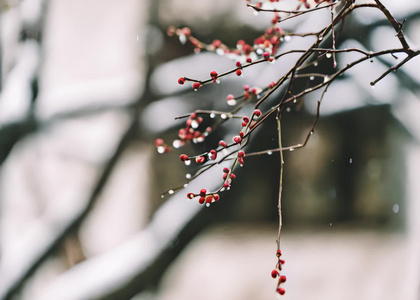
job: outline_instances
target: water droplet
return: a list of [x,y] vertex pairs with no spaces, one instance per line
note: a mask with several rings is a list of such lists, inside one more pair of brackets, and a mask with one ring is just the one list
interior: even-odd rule
[[264,52],[264,50],[260,48],[256,50],[257,55],[262,55]]
[[163,199],[165,196],[162,194],[160,197]]
[[329,51],[327,54],[326,52],[326,57],[329,58],[333,57],[332,56],[332,55]]
[[229,99],[231,100],[227,100],[227,104],[230,106],[232,106],[236,105],[237,101],[234,99]]
[[226,119],[227,117],[227,115],[226,114],[222,114],[219,116],[223,119]]
[[191,164],[191,160],[187,159],[189,160],[187,160],[184,162],[186,166],[189,166]]
[[297,103],[297,99],[295,99],[294,98],[293,103]]
[[295,150],[295,148],[290,148],[289,151],[291,152]]
[[190,173],[188,173],[185,175],[186,179],[191,179],[191,177],[192,177]]
[[267,155],[272,155],[272,151],[267,151]]
[[311,135],[314,134],[314,131],[311,131],[310,133]]
[[174,140],[173,143],[172,142],[174,148],[180,148],[183,144],[184,143],[180,140]]
[[330,224],[329,222],[329,226],[332,226],[333,225],[332,221]]
[[350,165],[353,161],[352,158],[350,158],[349,161]]
[[394,204],[392,208],[393,213],[397,214],[399,212],[399,208],[400,209],[398,204]]
[[203,142],[204,141],[204,137],[202,136],[201,136],[196,139],[198,143],[199,142]]
[[289,108],[288,106],[286,109],[286,112],[290,112],[291,110],[290,106]]
[[291,36],[287,35],[284,37],[284,41],[288,42],[289,41],[291,40]]
[[191,125],[192,128],[194,129],[198,128],[199,124],[197,121],[198,120],[193,119],[195,120],[192,120]]
[[220,55],[224,55],[225,53],[223,49],[219,48],[216,50],[216,54]]
[[206,203],[205,205],[206,207],[210,207],[210,203]]
[[212,119],[216,117],[216,114],[212,113],[210,114],[210,118],[212,118]]
[[174,190],[169,190],[168,193],[169,194],[171,195],[174,194]]
[[161,154],[163,154],[165,151],[165,147],[163,146],[158,146],[157,148],[157,152]]
[[259,14],[259,12],[255,10],[254,9],[254,13],[253,11],[254,16],[258,16]]
[[314,62],[313,66],[314,65],[316,68],[318,66],[318,62]]
[[183,186],[185,189],[188,185],[188,183],[185,183]]
[[323,36],[319,36],[318,40],[321,41],[323,40]]
[[310,78],[309,78],[311,81],[315,79],[315,77],[314,76],[310,76]]
[[220,84],[221,80],[220,82],[220,79],[216,79],[215,83],[216,81],[216,84]]
[[330,78],[328,77],[330,76],[325,76],[324,79],[324,83],[328,82]]

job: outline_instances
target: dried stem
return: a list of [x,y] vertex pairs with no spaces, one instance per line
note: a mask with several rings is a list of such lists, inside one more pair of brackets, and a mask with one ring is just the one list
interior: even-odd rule
[[[282,225],[282,214],[281,203],[282,193],[283,173],[284,160],[283,157],[283,150],[279,150],[280,156],[280,171],[279,188],[278,205],[279,223],[277,243],[277,250],[280,250],[280,241]],[[278,138],[279,149],[282,149],[281,125],[281,119],[280,110],[278,110],[277,122]]]

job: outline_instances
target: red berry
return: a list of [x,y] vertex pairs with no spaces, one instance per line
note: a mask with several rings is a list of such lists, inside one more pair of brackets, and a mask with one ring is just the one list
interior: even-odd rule
[[227,96],[227,100],[233,100],[234,99],[234,95],[230,94]]
[[261,116],[261,111],[259,109],[255,109],[253,114],[257,117]]
[[197,82],[194,82],[192,86],[194,90],[195,89],[196,90],[201,87],[201,83]]
[[244,84],[244,91],[248,91],[250,87],[248,87],[250,86],[246,84],[245,86]]
[[236,67],[241,68],[242,66],[242,65],[238,60],[236,63]]
[[163,145],[164,143],[163,139],[159,138],[158,137],[155,141],[155,147],[158,147]]
[[236,179],[236,175],[233,173],[231,173],[230,176],[231,179]]
[[191,119],[195,119],[197,116],[197,114],[195,113],[191,113],[190,118]]
[[276,255],[278,257],[280,257],[282,254],[281,250],[277,250]]
[[275,86],[275,82],[273,80],[269,85],[270,90],[271,89]]
[[210,75],[213,79],[216,78],[217,78],[218,74],[216,71],[212,71],[210,74]]
[[280,282],[286,282],[286,277],[287,276],[284,275],[280,276]]
[[186,36],[190,36],[191,35],[191,31],[188,27],[184,27],[182,30],[182,33]]
[[205,202],[205,197],[200,197],[199,199],[199,203],[202,204]]
[[239,69],[236,70],[236,75],[239,76],[243,75],[242,74],[242,71]]
[[211,159],[214,160],[217,158],[217,152],[215,150],[211,150],[210,152],[211,156]]
[[253,62],[251,61],[253,60],[249,57],[247,57],[246,61],[249,63]]
[[217,39],[213,41],[212,44],[215,48],[219,48],[222,44],[223,43],[219,40]]
[[268,59],[270,56],[269,51],[268,53],[267,51],[263,53],[263,57],[266,59]]
[[181,161],[185,161],[189,160],[189,157],[185,154],[181,154],[180,157]]
[[195,195],[194,193],[188,193],[187,196],[187,198],[192,199],[196,196]]
[[223,147],[226,147],[227,145],[227,143],[225,141],[221,140],[220,142],[219,140],[219,145]]
[[230,170],[229,169],[225,167],[223,170],[224,173],[228,173]]
[[205,200],[206,203],[212,203],[213,197],[212,195],[208,195]]
[[285,294],[285,290],[283,288],[279,287],[278,289],[277,287],[277,291],[276,289],[277,293],[279,293],[280,295],[284,295]]
[[205,197],[207,193],[206,189],[201,189],[200,191],[200,195],[201,197]]
[[178,79],[178,83],[181,85],[183,85],[185,83],[185,79],[186,78],[182,77]]
[[239,131],[239,135],[242,139],[244,136],[244,132],[241,131],[240,133]]
[[214,194],[213,196],[215,201],[218,201],[220,198],[221,197],[217,194]]
[[275,269],[273,269],[271,273],[272,278],[275,278],[280,275],[278,271]]
[[205,159],[203,156],[199,156],[195,158],[197,164],[198,163],[204,163]]
[[243,122],[248,123],[249,122],[249,118],[246,116],[243,117]]
[[245,155],[244,151],[242,150],[241,149],[238,153],[238,157],[244,157]]
[[242,140],[243,139],[239,136],[235,136],[233,139],[236,144],[239,144]]

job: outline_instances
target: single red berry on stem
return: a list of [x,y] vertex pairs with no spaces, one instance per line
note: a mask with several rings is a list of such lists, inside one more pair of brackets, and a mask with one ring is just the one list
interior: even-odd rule
[[239,136],[235,136],[233,139],[236,144],[239,144],[242,140],[243,139]]
[[284,295],[285,293],[285,289],[280,287],[279,288],[278,287],[276,291],[281,295]]
[[261,112],[259,109],[255,109],[253,114],[257,117],[260,117],[262,113]]
[[181,85],[183,85],[185,82],[185,78],[183,77],[181,77],[178,79],[178,83]]
[[184,154],[182,154],[181,153],[180,158],[181,161],[185,161],[189,160],[189,159],[188,155]]
[[285,275],[281,275],[280,278],[280,282],[286,282],[286,276]]
[[217,152],[215,150],[211,150],[210,153],[212,161],[213,159],[214,161],[217,157]]
[[206,189],[201,189],[200,191],[200,195],[201,197],[205,197],[207,193]]
[[212,71],[210,74],[210,75],[213,79],[217,78],[218,74],[216,71]]
[[201,83],[197,82],[194,82],[192,86],[194,90],[195,89],[196,90],[201,87]]
[[219,145],[223,147],[226,147],[227,145],[227,143],[225,141],[221,140],[220,142],[219,140]]
[[196,196],[195,195],[194,193],[188,193],[187,196],[187,198],[192,199]]
[[280,275],[278,271],[275,269],[273,269],[271,273],[272,278],[275,278]]
[[239,76],[243,75],[242,74],[242,71],[239,69],[236,70],[236,75]]

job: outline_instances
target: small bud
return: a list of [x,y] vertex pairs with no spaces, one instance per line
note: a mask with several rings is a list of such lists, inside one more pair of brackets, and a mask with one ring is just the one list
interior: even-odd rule
[[187,198],[192,199],[196,196],[195,195],[194,193],[188,193],[187,196]]
[[248,62],[246,63],[251,63],[252,61],[253,60],[249,57],[247,57],[246,61]]
[[261,115],[261,111],[259,109],[255,109],[253,114],[257,117],[260,117]]
[[243,75],[242,74],[242,71],[239,69],[236,70],[236,75],[239,76]]
[[282,254],[281,250],[277,250],[276,255],[278,257],[280,257]]
[[227,145],[227,143],[225,141],[221,140],[220,142],[219,140],[219,145],[223,147],[226,147]]
[[243,117],[243,122],[248,123],[249,122],[249,118],[246,116]]
[[229,169],[225,167],[223,170],[224,173],[228,173],[230,170]]
[[223,43],[219,40],[217,39],[213,41],[212,44],[215,48],[219,48],[222,44]]
[[278,271],[275,269],[273,269],[271,273],[272,278],[275,278],[280,275]]
[[218,201],[220,198],[221,197],[217,194],[214,194],[213,197],[215,201]]
[[194,82],[192,86],[194,90],[196,90],[201,87],[201,83],[197,82]]
[[279,263],[282,265],[285,264],[285,260],[281,259],[279,259]]
[[242,64],[238,61],[236,63],[236,67],[238,68],[242,68]]
[[178,80],[178,84],[183,85],[185,82],[185,78],[184,77],[180,77]]
[[234,95],[230,94],[227,96],[227,100],[233,100],[235,98]]
[[206,189],[201,189],[200,191],[200,195],[201,197],[205,197],[207,193]]
[[241,149],[238,153],[238,157],[244,157],[245,155],[244,151],[242,150]]
[[236,144],[239,144],[242,140],[243,139],[239,136],[235,136],[233,139]]
[[273,80],[269,85],[270,90],[271,89],[275,86],[275,82]]
[[250,86],[246,84],[245,86],[244,84],[244,91],[248,91],[250,87],[248,87]]
[[202,204],[205,202],[205,197],[204,196],[199,198],[199,203]]
[[241,131],[240,133],[239,131],[239,135],[242,139],[244,136],[244,132]]
[[217,78],[218,74],[216,71],[212,71],[210,74],[210,75],[213,79]]
[[185,161],[189,160],[189,159],[188,155],[184,154],[182,154],[181,153],[180,158],[181,161]]
[[280,278],[280,282],[286,282],[286,276],[285,275],[281,275]]
[[223,185],[224,188],[228,188],[230,185],[228,181],[225,181]]
[[197,114],[195,113],[191,113],[190,118],[191,119],[195,119],[197,116]]
[[231,173],[230,176],[231,179],[236,179],[236,175],[233,173]]

